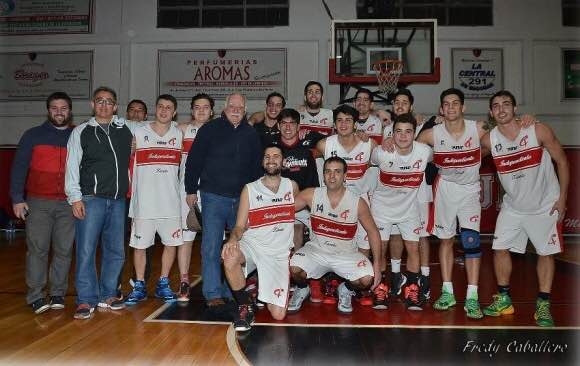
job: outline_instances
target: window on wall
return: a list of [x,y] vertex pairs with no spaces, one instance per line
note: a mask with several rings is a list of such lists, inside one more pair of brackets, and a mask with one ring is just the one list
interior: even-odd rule
[[580,0],[562,0],[562,26],[580,26]]
[[250,27],[262,27],[285,26],[289,25],[289,0],[158,0],[157,28],[203,28]]
[[439,26],[489,26],[493,25],[493,0],[472,0],[468,1],[446,0],[357,0],[357,17],[360,19],[383,18],[394,18],[398,19],[411,18],[437,18]]

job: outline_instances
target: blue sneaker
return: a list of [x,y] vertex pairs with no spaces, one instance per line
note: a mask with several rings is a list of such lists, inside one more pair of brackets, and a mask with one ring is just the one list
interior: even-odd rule
[[161,277],[156,285],[155,296],[158,298],[162,299],[167,302],[172,302],[176,301],[177,296],[176,295],[171,289],[169,285],[169,279],[166,277]]
[[125,302],[126,305],[134,305],[138,303],[147,299],[147,292],[146,285],[144,281],[135,281],[135,285],[133,289],[126,299]]

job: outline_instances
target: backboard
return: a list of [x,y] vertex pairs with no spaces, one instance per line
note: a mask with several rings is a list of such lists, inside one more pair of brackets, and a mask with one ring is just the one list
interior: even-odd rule
[[397,59],[403,61],[403,70],[398,83],[400,87],[415,83],[438,83],[440,79],[440,63],[437,54],[437,19],[361,19],[359,20],[333,20],[331,26],[331,53],[329,61],[329,84],[341,84],[341,103],[347,93],[349,88],[364,85],[377,85],[376,73],[371,66],[375,62],[384,59]]

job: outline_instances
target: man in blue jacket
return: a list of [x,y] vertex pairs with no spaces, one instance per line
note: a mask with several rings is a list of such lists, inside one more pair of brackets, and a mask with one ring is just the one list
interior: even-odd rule
[[[22,137],[14,160],[10,180],[10,192],[15,216],[26,221],[26,241],[27,245],[26,268],[26,283],[28,288],[26,301],[37,315],[50,309],[64,309],[64,297],[68,287],[68,276],[71,262],[74,236],[74,218],[66,200],[64,189],[64,175],[68,141],[72,130],[72,100],[65,92],[55,92],[48,97],[46,103],[48,113],[46,121],[39,126],[27,130]],[[49,253],[52,243],[52,260],[49,267]],[[46,300],[46,290],[51,300]],[[48,281],[49,287],[45,289]]]
[[202,291],[209,307],[219,306],[225,303],[224,299],[231,299],[232,296],[227,284],[223,279],[221,268],[221,253],[224,229],[231,229],[235,226],[240,194],[244,185],[259,178],[262,174],[261,164],[262,152],[260,139],[255,129],[249,125],[245,117],[246,111],[246,98],[238,93],[233,93],[226,98],[225,108],[222,116],[200,128],[187,158],[185,174],[185,187],[188,205],[192,207],[198,199],[196,192],[200,190],[202,212],[203,231],[201,252],[203,285]]

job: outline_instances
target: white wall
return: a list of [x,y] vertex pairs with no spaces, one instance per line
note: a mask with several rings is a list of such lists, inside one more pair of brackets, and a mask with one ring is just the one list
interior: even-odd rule
[[[106,85],[117,90],[122,112],[131,98],[142,98],[151,106],[155,98],[157,78],[156,63],[158,49],[180,49],[244,47],[261,48],[279,47],[288,49],[287,67],[288,91],[287,99],[290,106],[298,104],[302,99],[303,86],[307,80],[317,79],[327,86],[326,104],[332,108],[339,99],[339,86],[327,84],[330,37],[330,21],[320,0],[290,0],[290,27],[242,29],[238,28],[173,30],[156,28],[156,1],[130,0],[100,0],[95,2],[95,32],[88,35],[2,36],[0,52],[59,50],[94,50],[93,86]],[[494,27],[439,27],[438,53],[442,62],[442,79],[438,85],[411,85],[416,97],[416,110],[428,113],[437,112],[439,91],[451,86],[451,48],[502,48],[504,57],[504,86],[516,94],[521,112],[532,113],[552,125],[564,144],[580,144],[580,129],[575,127],[580,120],[580,101],[561,101],[561,47],[580,47],[580,28],[561,27],[560,1],[528,0],[495,0],[494,5]],[[16,143],[24,130],[37,124],[44,119],[45,108],[42,102],[0,102],[0,144]],[[335,19],[355,19],[355,0],[333,0],[327,1]],[[466,103],[470,117],[483,118],[487,112],[487,100],[468,100]],[[73,109],[78,123],[90,115],[89,101],[74,101]],[[182,102],[178,110],[183,120],[189,114],[187,103]],[[252,111],[261,108],[263,103],[256,101],[247,106]]]

